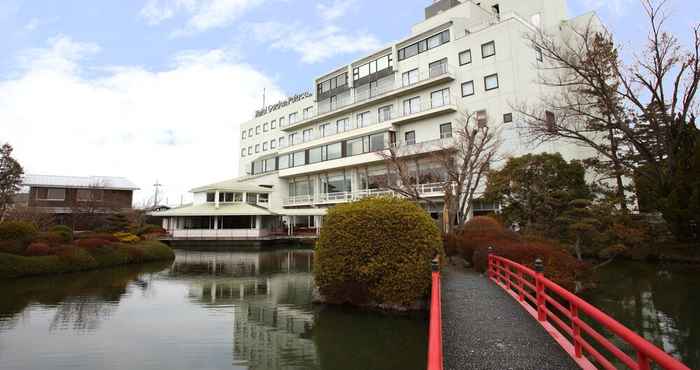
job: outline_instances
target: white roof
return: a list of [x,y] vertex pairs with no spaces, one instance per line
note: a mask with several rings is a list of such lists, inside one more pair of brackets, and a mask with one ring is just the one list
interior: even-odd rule
[[163,217],[176,216],[236,216],[274,216],[274,213],[264,208],[244,203],[220,204],[218,208],[212,203],[204,203],[206,204],[188,205],[160,212],[151,212],[153,216]]
[[139,188],[131,181],[123,177],[91,176],[86,177],[72,176],[37,175],[26,174],[23,179],[23,186],[59,187],[78,188],[97,188],[117,190],[138,190]]
[[240,179],[236,178],[195,188],[190,191],[194,193],[215,190],[220,190],[236,192],[245,192],[268,193],[272,193],[273,189],[255,184],[241,182]]

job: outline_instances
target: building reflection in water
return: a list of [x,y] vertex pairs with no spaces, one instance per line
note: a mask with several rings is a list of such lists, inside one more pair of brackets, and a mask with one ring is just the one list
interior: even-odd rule
[[316,348],[311,338],[314,316],[310,302],[313,288],[312,266],[313,262],[313,252],[309,250],[286,250],[265,252],[207,252],[179,251],[170,272],[171,278],[177,279],[182,278],[190,281],[188,294],[191,301],[211,309],[233,308],[233,365],[255,369],[309,369],[320,368]]

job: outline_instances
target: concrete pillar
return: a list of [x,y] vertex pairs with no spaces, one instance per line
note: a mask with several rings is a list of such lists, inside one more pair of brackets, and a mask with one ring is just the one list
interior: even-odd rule
[[271,283],[270,278],[267,278],[266,281],[266,293],[267,295],[271,295]]
[[219,207],[219,191],[217,191],[219,190],[215,191],[215,208],[218,209]]
[[243,299],[245,294],[245,289],[243,284],[240,284],[239,289],[239,293],[240,299]]

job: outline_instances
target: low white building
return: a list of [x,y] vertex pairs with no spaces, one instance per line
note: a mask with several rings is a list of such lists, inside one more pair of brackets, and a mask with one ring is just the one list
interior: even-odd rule
[[[569,24],[584,22],[596,16],[591,14],[569,20],[565,0],[438,0],[425,9],[426,19],[412,27],[409,35],[371,54],[335,69],[315,79],[313,93],[299,94],[255,112],[255,118],[240,125],[240,178],[195,189],[195,204],[163,213],[167,228],[174,235],[199,235],[203,238],[225,236],[252,238],[291,232],[289,226],[304,230],[317,229],[322,223],[322,217],[329,206],[370,196],[392,194],[385,186],[388,173],[381,153],[391,146],[401,147],[403,153],[418,158],[410,171],[424,197],[434,200],[428,211],[437,220],[442,215],[442,184],[446,176],[443,169],[431,160],[430,153],[442,149],[453,137],[453,124],[468,110],[487,125],[498,125],[503,143],[503,156],[516,156],[534,152],[560,152],[567,160],[591,156],[575,145],[546,144],[529,147],[517,131],[518,116],[512,106],[535,101],[547,94],[538,82],[538,74],[544,73],[542,55],[525,36],[542,28],[554,37],[563,37]],[[495,206],[479,201],[474,212],[492,212]],[[238,217],[246,228],[230,229],[232,217]],[[203,217],[195,222],[193,217]]]

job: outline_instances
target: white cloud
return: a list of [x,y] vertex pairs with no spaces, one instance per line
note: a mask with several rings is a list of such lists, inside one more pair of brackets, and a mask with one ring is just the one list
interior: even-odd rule
[[584,9],[605,9],[615,15],[623,15],[630,5],[638,3],[635,0],[577,0],[583,5]]
[[296,52],[301,55],[301,61],[305,63],[314,63],[326,60],[337,55],[374,51],[381,47],[381,42],[374,36],[365,32],[358,31],[353,34],[347,33],[340,28],[332,25],[326,25],[319,28],[307,28],[297,23],[293,24],[285,24],[277,22],[250,23],[247,27],[258,41],[269,43],[271,48]]
[[238,124],[252,118],[252,112],[258,104],[263,86],[274,100],[283,95],[274,83],[250,66],[237,61],[234,53],[224,50],[191,51],[177,55],[169,68],[161,71],[150,71],[138,66],[121,66],[102,68],[100,77],[84,78],[86,57],[99,51],[98,45],[77,42],[67,37],[51,39],[46,49],[35,49],[25,53],[20,71],[15,78],[0,81],[0,142],[8,141],[15,146],[16,154],[28,173],[76,175],[108,175],[125,176],[136,182],[142,189],[137,198],[144,199],[152,194],[152,185],[156,179],[165,185],[166,196],[173,203],[179,201],[180,194],[195,186],[235,176],[238,168]]
[[141,15],[150,25],[157,25],[164,21],[172,18],[181,13],[185,14],[188,18],[184,28],[173,33],[177,36],[201,32],[211,29],[223,27],[230,24],[239,17],[247,10],[258,5],[262,4],[264,0],[149,0],[141,10]]
[[327,4],[321,3],[317,4],[317,10],[321,18],[325,20],[331,21],[342,17],[347,14],[351,7],[355,6],[356,0],[336,0],[331,3]]

